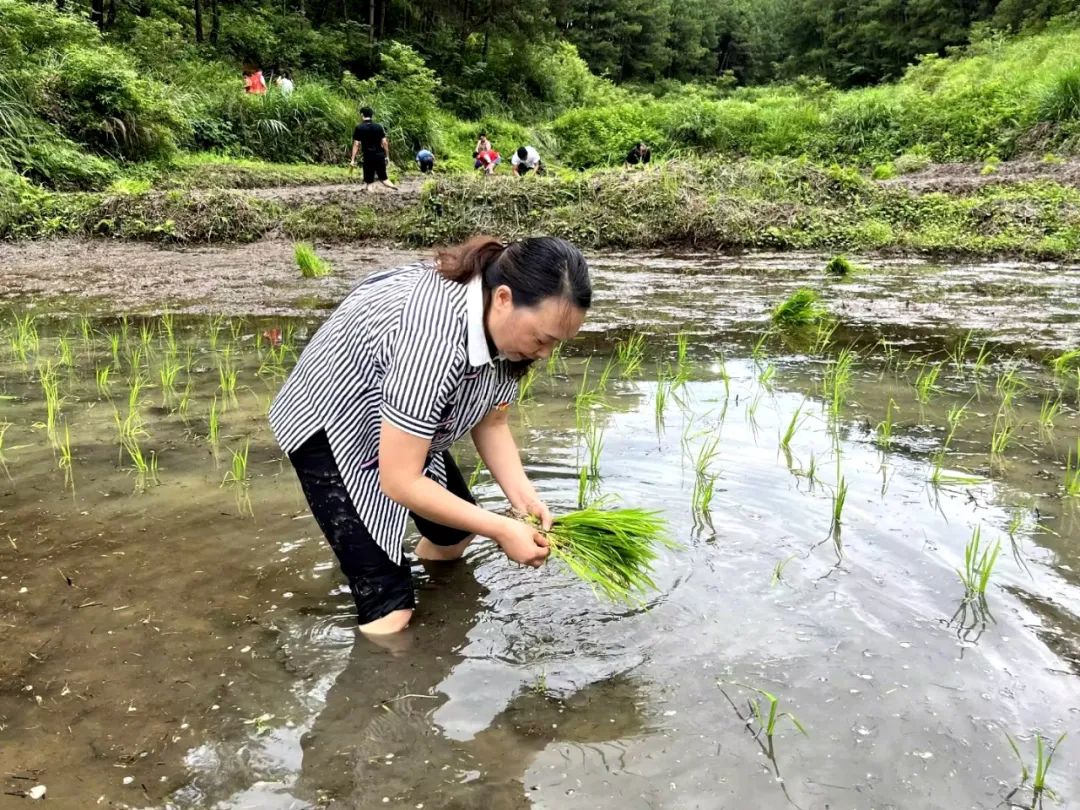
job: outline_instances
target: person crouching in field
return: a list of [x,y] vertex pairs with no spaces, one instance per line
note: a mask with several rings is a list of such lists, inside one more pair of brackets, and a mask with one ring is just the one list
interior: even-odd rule
[[422,147],[416,154],[416,161],[420,172],[424,174],[431,173],[434,168],[435,158],[433,152],[426,147]]
[[627,155],[624,164],[624,169],[628,169],[633,166],[640,165],[645,166],[650,162],[651,154],[649,147],[644,142],[640,142],[633,146]]
[[484,174],[489,176],[494,174],[496,168],[501,162],[501,157],[497,151],[493,149],[487,149],[477,153],[474,164],[474,168],[483,170]]

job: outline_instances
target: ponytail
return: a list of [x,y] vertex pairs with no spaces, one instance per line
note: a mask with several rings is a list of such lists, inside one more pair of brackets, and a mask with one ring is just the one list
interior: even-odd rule
[[444,278],[466,285],[475,277],[484,273],[503,253],[506,248],[505,244],[489,236],[478,235],[459,245],[437,252],[438,271]]

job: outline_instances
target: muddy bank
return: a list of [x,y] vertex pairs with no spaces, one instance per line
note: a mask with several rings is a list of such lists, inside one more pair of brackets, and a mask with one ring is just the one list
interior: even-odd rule
[[977,163],[933,164],[919,171],[881,182],[882,186],[906,188],[919,193],[970,194],[989,186],[1005,186],[1020,183],[1044,182],[1080,189],[1080,160],[1073,159],[1052,161],[1028,159],[1010,161],[993,164]]
[[[1080,265],[1063,263],[991,262],[949,263],[869,254],[852,256],[865,269],[846,280],[833,279],[822,272],[829,254],[802,252],[743,255],[708,253],[601,253],[591,254],[599,299],[604,302],[587,328],[601,335],[609,328],[607,303],[633,307],[639,314],[638,329],[659,331],[686,326],[701,334],[731,334],[748,328],[764,332],[771,308],[801,286],[819,289],[827,306],[857,338],[888,337],[904,342],[933,341],[943,330],[992,334],[1003,349],[1025,352],[1036,358],[1073,347],[1080,308],[1075,292],[1080,281]],[[334,243],[317,245],[319,253],[333,264],[336,273],[324,279],[303,279],[295,267],[292,242],[271,239],[243,246],[203,246],[169,249],[138,243],[91,240],[58,240],[0,246],[0,302],[23,305],[28,301],[49,312],[204,313],[269,316],[304,316],[330,309],[369,272],[432,256],[432,251]]]

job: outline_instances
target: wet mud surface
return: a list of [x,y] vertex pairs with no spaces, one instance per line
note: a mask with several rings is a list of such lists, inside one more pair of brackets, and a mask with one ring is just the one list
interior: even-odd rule
[[921,193],[937,192],[955,194],[971,193],[987,186],[1013,183],[1049,181],[1072,187],[1080,187],[1080,160],[1014,160],[997,164],[992,171],[986,169],[986,164],[933,164],[923,170],[881,182],[885,186],[899,186]]

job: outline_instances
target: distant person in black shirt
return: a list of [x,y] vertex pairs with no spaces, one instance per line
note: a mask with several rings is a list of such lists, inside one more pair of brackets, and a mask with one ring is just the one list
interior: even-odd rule
[[630,150],[625,159],[624,168],[628,169],[633,166],[640,164],[644,165],[649,163],[651,158],[651,153],[649,148],[644,142],[639,142]]
[[365,191],[369,191],[377,179],[385,186],[392,189],[398,188],[387,178],[387,166],[389,159],[389,146],[385,131],[381,125],[373,121],[373,110],[369,107],[365,107],[360,110],[362,121],[354,128],[351,158],[351,166],[355,166],[358,152],[362,151],[363,182],[365,183]]

